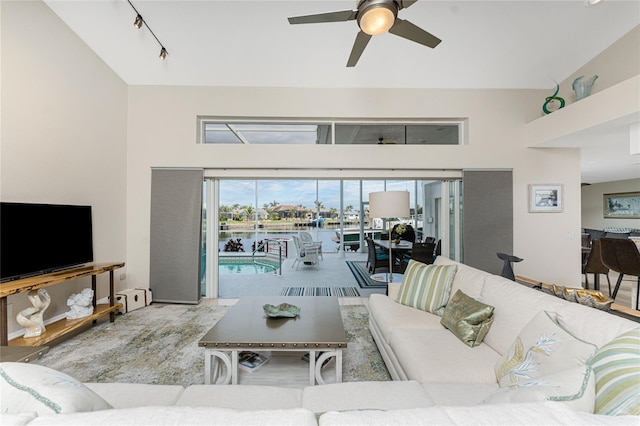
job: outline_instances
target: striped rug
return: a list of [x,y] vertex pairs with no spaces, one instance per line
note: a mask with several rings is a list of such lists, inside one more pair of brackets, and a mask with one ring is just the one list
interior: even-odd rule
[[360,297],[360,293],[356,287],[284,287],[281,291],[280,296],[326,296],[349,297]]

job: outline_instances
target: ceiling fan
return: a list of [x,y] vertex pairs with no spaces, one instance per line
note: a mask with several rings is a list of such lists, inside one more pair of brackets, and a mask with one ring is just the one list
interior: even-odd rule
[[333,22],[356,20],[360,29],[355,41],[346,67],[355,66],[372,36],[388,32],[431,48],[436,47],[442,40],[410,22],[397,17],[398,11],[413,5],[418,0],[359,0],[357,10],[348,10],[288,18],[289,24],[299,24]]

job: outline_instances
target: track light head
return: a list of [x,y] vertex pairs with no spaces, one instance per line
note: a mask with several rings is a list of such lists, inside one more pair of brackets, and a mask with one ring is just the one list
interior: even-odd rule
[[166,58],[168,54],[167,50],[163,47],[162,46],[160,53],[159,58],[163,60],[166,59]]
[[133,24],[135,28],[140,29],[142,26],[144,21],[141,15],[139,14],[138,13]]

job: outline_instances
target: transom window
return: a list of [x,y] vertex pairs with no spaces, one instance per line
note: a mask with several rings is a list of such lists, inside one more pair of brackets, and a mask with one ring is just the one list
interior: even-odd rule
[[465,120],[456,119],[405,123],[399,122],[351,122],[347,121],[335,122],[290,122],[270,120],[250,121],[242,121],[219,119],[208,117],[198,117],[200,131],[198,142],[206,144],[343,144],[365,145],[378,144],[409,145],[462,145]]

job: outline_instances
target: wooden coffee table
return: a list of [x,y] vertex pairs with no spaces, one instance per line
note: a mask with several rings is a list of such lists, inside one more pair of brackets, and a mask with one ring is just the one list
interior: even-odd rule
[[[312,385],[325,383],[321,374],[322,364],[331,357],[335,357],[336,382],[342,382],[342,351],[348,345],[337,298],[331,297],[295,297],[274,296],[270,297],[243,297],[213,327],[199,342],[199,346],[205,347],[205,384],[238,384],[238,353],[244,351],[290,351],[309,352],[309,380]],[[277,305],[287,303],[300,307],[300,314],[294,318],[270,318],[263,312],[263,305],[268,304]]]

